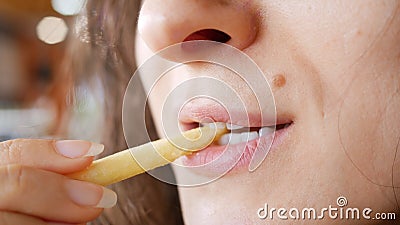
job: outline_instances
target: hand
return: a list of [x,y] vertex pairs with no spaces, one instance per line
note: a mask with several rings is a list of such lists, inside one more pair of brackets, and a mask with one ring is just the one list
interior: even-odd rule
[[103,151],[103,145],[91,143],[86,141],[66,141],[17,139],[0,143],[0,225],[12,225],[19,224],[30,225],[65,224],[83,224],[98,217],[104,208],[112,207],[116,203],[117,195],[109,189],[87,182],[72,180],[62,175],[82,170],[91,164],[93,157]]

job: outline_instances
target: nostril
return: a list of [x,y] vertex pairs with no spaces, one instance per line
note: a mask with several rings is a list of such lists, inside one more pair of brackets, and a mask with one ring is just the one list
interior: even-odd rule
[[228,42],[231,38],[229,35],[222,31],[214,29],[205,29],[194,32],[184,39],[184,41],[202,40],[209,40],[224,43]]

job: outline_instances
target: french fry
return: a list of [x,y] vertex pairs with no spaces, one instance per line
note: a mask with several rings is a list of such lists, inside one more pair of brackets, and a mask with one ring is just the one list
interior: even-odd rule
[[184,155],[188,155],[196,151],[203,149],[219,138],[222,134],[226,133],[226,129],[217,129],[210,127],[202,127],[183,132],[180,136],[169,139],[162,139],[116,153],[107,157],[95,161],[87,168],[85,170],[67,175],[69,177],[73,179],[91,182],[97,184],[105,186],[121,181],[155,168],[163,166],[171,162]]

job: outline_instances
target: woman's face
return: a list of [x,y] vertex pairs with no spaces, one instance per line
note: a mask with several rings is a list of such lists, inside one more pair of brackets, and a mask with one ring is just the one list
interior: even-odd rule
[[[185,222],[189,224],[270,224],[293,223],[293,220],[280,220],[275,212],[273,219],[259,220],[257,210],[267,204],[269,208],[295,208],[314,207],[317,211],[330,205],[337,207],[336,201],[339,196],[346,196],[349,206],[362,209],[368,207],[375,211],[387,212],[396,211],[398,206],[395,196],[400,185],[400,161],[395,155],[399,146],[400,128],[400,5],[399,1],[352,0],[324,1],[226,0],[204,1],[145,0],[139,17],[137,51],[140,65],[154,52],[181,41],[202,39],[226,42],[244,52],[259,66],[270,86],[275,100],[277,124],[287,124],[275,134],[279,144],[273,144],[266,158],[258,169],[250,173],[245,166],[235,168],[220,179],[205,185],[179,189]],[[272,112],[256,111],[257,99],[253,97],[243,81],[218,66],[201,63],[182,66],[153,84],[143,73],[141,78],[146,87],[154,86],[149,97],[152,113],[159,135],[163,136],[162,124],[166,121],[176,121],[186,130],[206,117],[216,121],[251,127],[253,131],[272,124],[263,124],[255,117]],[[250,117],[247,125],[242,121],[229,121],[216,102],[207,98],[197,98],[184,105],[172,105],[171,111],[181,110],[185,116],[175,113],[163,115],[163,106],[169,93],[182,83],[197,76],[207,76],[224,82],[246,101],[246,111],[234,111],[239,117]],[[357,220],[330,219],[326,213],[324,220],[299,220],[295,222],[307,224],[361,223]],[[216,29],[229,35],[231,39],[212,31],[197,32],[205,29]],[[183,95],[189,96],[194,87],[181,89]],[[234,103],[227,101],[225,107],[235,109]],[[213,148],[205,149],[206,155],[212,155]],[[188,161],[195,164],[205,159],[192,159]],[[240,163],[248,164],[248,160],[241,160]],[[209,84],[205,89],[215,87]],[[261,108],[268,107],[261,102]]]

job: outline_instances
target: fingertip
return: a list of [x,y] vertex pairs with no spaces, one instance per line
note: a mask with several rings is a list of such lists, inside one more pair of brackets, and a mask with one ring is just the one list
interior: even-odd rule
[[61,140],[55,142],[55,148],[57,153],[65,157],[73,159],[91,156],[95,156],[101,154],[104,150],[104,145],[87,141],[79,140]]
[[100,154],[104,151],[104,146],[103,144],[95,143],[92,142],[90,147],[88,151],[84,156],[84,157],[91,156],[96,156]]
[[114,207],[117,202],[117,194],[113,191],[102,186],[87,182],[67,179],[65,185],[68,195],[73,202],[81,206],[88,206],[96,208],[109,208]]
[[117,194],[113,191],[104,187],[102,187],[103,191],[102,197],[96,206],[98,208],[111,208],[115,206],[117,202]]

